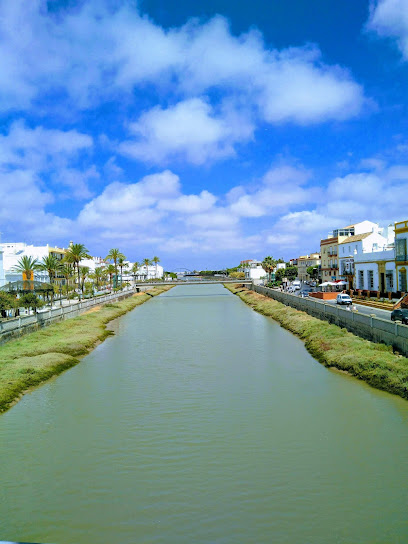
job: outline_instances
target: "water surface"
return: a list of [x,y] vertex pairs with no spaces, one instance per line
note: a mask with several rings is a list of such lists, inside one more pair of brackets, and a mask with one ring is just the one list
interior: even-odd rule
[[114,322],[115,336],[107,339],[78,365],[34,391],[0,418],[0,539],[61,544],[208,543],[404,543],[408,541],[407,491],[408,459],[408,402],[375,390],[358,381],[326,370],[307,353],[302,342],[271,320],[256,313],[220,285],[176,287]]

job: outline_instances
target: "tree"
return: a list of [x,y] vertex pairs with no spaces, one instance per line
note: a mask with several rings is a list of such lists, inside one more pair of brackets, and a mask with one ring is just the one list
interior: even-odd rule
[[[47,257],[43,257],[42,261],[38,264],[38,269],[41,270],[47,271],[49,278],[51,286],[54,284],[54,280],[57,274],[57,272],[61,271],[62,265],[61,260],[54,255],[50,254]],[[53,290],[51,297],[51,305],[53,304],[54,294]]]
[[89,276],[91,279],[95,281],[96,286],[97,290],[99,290],[100,284],[105,280],[106,276],[105,270],[101,267],[96,267],[94,272]]
[[307,267],[307,273],[311,279],[317,279],[318,275],[318,267],[317,265],[315,266],[311,266]]
[[82,244],[72,244],[67,251],[65,255],[64,260],[68,263],[72,264],[75,270],[75,266],[77,270],[78,286],[79,290],[81,282],[80,279],[80,268],[79,263],[84,259],[91,258],[88,249]]
[[138,262],[134,262],[132,266],[131,271],[134,279],[134,283],[136,281],[135,278],[139,271],[140,267],[140,263]]
[[151,264],[151,260],[147,258],[146,258],[144,259],[143,260],[143,264],[146,268],[146,280],[148,277],[148,266],[152,265]]
[[124,256],[120,256],[118,259],[118,265],[120,269],[121,281],[121,285],[122,287],[122,282],[123,268],[127,268],[129,267],[129,263],[125,262],[125,258]]
[[66,288],[67,294],[69,291],[69,280],[72,278],[73,274],[73,266],[70,264],[67,263],[63,264],[61,269],[61,273],[64,277],[66,282]]
[[229,276],[232,278],[237,279],[245,279],[245,273],[243,272],[234,271],[236,272],[231,272]]
[[156,270],[155,271],[155,276],[157,280],[157,273],[158,269],[157,266],[160,261],[160,259],[156,256],[154,256],[152,260],[152,261],[155,265]]
[[121,258],[125,259],[124,253],[123,255],[118,248],[114,248],[112,249],[111,249],[106,257],[106,261],[107,260],[113,261],[115,270],[116,281],[117,281],[118,271],[117,265],[119,258]]
[[292,281],[296,279],[298,275],[298,268],[295,266],[287,266],[285,270],[285,275],[288,280],[288,281]]
[[32,293],[26,293],[21,296],[18,300],[18,305],[28,309],[34,308],[35,313],[37,313],[37,309],[43,306],[45,304],[44,303],[36,294]]
[[81,287],[82,294],[84,291],[84,287],[85,281],[89,274],[90,269],[86,266],[81,266],[80,269]]
[[25,275],[27,280],[31,280],[31,278],[34,278],[34,272],[39,269],[39,264],[37,259],[30,256],[22,256],[16,266],[14,266],[12,270],[23,274],[23,279]]
[[6,317],[6,311],[11,309],[15,309],[16,307],[16,299],[12,294],[2,291],[0,291],[0,311],[3,317]]
[[105,269],[106,274],[108,274],[109,275],[110,289],[112,289],[112,278],[116,271],[115,266],[111,264],[109,264]]
[[268,280],[270,283],[271,279],[271,275],[273,271],[276,266],[277,260],[270,256],[266,256],[268,257],[265,257],[261,264],[263,269],[268,275]]

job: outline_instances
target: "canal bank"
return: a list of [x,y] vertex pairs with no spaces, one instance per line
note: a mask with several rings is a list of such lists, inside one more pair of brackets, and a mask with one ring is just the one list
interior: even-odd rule
[[357,336],[338,326],[324,322],[301,311],[287,306],[268,297],[236,284],[225,286],[228,290],[237,295],[247,304],[257,311],[276,320],[285,328],[294,333],[303,340],[308,351],[320,362],[327,367],[337,368],[363,380],[373,387],[395,394],[408,400],[408,359],[398,354],[394,353],[391,347],[371,342]]
[[51,325],[0,346],[0,413],[5,411],[14,403],[29,389],[47,380],[51,377],[77,364],[81,358],[88,353],[99,343],[112,333],[105,327],[109,322],[149,300],[153,297],[171,289],[171,287],[161,286],[149,289],[149,294],[141,292],[115,302],[92,307],[89,311],[77,317]]

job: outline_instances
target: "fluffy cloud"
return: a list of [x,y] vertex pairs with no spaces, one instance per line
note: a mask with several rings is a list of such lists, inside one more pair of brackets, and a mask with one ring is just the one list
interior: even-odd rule
[[151,84],[158,90],[169,90],[181,97],[196,97],[216,89],[231,97],[238,97],[255,111],[258,118],[274,123],[289,121],[303,124],[352,117],[359,112],[365,100],[362,89],[343,68],[323,64],[318,47],[295,47],[282,50],[267,49],[259,31],[253,30],[239,36],[233,36],[225,19],[218,15],[203,25],[195,19],[178,28],[165,30],[142,15],[128,2],[119,2],[119,8],[113,9],[110,3],[85,1],[82,6],[69,10],[48,11],[44,0],[33,0],[29,2],[1,0],[0,41],[0,105],[2,109],[25,108],[46,94],[65,93],[76,107],[87,108],[104,98],[111,98]]
[[376,4],[372,4],[370,16],[367,26],[370,30],[375,31],[379,36],[395,38],[399,48],[404,58],[408,60],[408,0],[379,0]]
[[130,130],[137,139],[122,143],[119,147],[119,152],[132,157],[147,161],[162,162],[171,157],[183,159],[196,164],[202,164],[208,160],[234,155],[233,143],[248,139],[252,136],[253,128],[245,118],[242,123],[230,123],[227,115],[223,117],[216,117],[210,105],[202,99],[194,98],[179,103],[166,109],[156,107],[141,115],[138,121],[130,125]]
[[318,190],[301,187],[310,179],[311,173],[300,167],[296,167],[289,165],[281,165],[272,168],[268,171],[257,186],[251,190],[241,187],[232,189],[228,195],[231,211],[235,214],[242,217],[260,217],[276,212],[280,213],[294,205],[305,204],[318,197]]

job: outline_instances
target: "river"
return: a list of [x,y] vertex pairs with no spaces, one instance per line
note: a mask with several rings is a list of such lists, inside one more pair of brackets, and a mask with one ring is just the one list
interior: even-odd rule
[[408,541],[408,403],[320,365],[307,353],[302,342],[270,319],[256,313],[220,285],[178,286],[112,323],[116,334],[101,344],[77,366],[33,391],[0,418],[0,539],[61,544],[210,543],[294,543],[404,543]]

